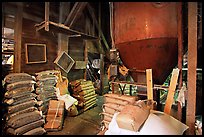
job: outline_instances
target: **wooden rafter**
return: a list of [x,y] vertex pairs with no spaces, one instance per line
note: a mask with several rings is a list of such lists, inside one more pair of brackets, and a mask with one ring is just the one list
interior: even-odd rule
[[100,34],[102,38],[102,40],[104,43],[108,51],[110,49],[108,44],[102,31],[100,27],[99,26],[98,22],[94,13],[94,9],[92,8],[90,4],[87,4],[88,10],[93,20],[95,25],[96,25],[96,27],[101,34]]
[[64,25],[71,27],[76,20],[79,16],[88,3],[89,2],[76,2],[69,14],[66,19],[64,23]]

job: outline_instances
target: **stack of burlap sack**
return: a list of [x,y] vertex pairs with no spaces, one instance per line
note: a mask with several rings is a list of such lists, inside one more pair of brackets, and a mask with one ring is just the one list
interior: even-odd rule
[[132,105],[136,102],[137,98],[136,96],[123,95],[110,93],[109,95],[108,93],[104,95],[104,103],[102,107],[103,111],[101,114],[102,116],[102,123],[104,126],[106,131],[108,128],[109,124],[111,121],[114,114],[114,113],[119,112],[121,112],[123,108],[127,105]]
[[41,127],[45,122],[45,121],[42,115],[42,112],[38,111],[37,107],[35,106],[37,102],[36,99],[35,89],[34,87],[36,82],[35,81],[35,77],[30,75],[26,73],[11,73],[6,76],[4,80],[6,84],[5,83],[6,92],[4,96],[4,102],[8,105],[7,109],[6,120],[6,125],[5,130],[6,128],[6,134],[17,135],[41,135],[45,133],[47,132]]
[[90,108],[96,104],[96,100],[97,94],[95,93],[95,89],[93,85],[93,82],[91,81],[87,81],[83,79],[82,80],[78,80],[70,82],[73,92],[72,96],[78,100],[78,108],[83,110],[84,111],[85,111]]
[[38,103],[38,109],[45,115],[47,114],[49,102],[51,100],[57,100],[56,89],[56,85],[58,81],[60,73],[60,71],[54,70],[45,70],[47,71],[43,71],[36,73],[36,91]]
[[65,104],[63,100],[50,100],[49,102],[49,106],[48,111],[46,117],[46,122],[44,126],[45,130],[48,131],[58,131],[62,129],[64,120],[64,116]]

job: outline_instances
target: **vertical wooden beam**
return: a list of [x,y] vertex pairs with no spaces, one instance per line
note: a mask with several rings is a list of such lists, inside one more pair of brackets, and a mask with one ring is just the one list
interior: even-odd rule
[[[87,45],[85,41],[83,41],[84,47],[84,57],[85,63],[87,66],[88,62],[88,56]],[[83,70],[85,71],[84,74],[84,79],[86,79],[87,75],[87,69]]]
[[186,133],[189,135],[195,135],[195,119],[196,101],[196,77],[197,59],[197,2],[188,2],[188,65],[187,84],[188,88],[187,97],[187,106],[186,119],[186,123],[189,127],[189,128]]
[[[59,33],[58,36],[58,51],[57,53],[59,57],[60,53],[64,51],[68,53],[68,49],[69,37],[67,35]],[[60,2],[59,15],[59,23],[63,23],[63,22],[66,17],[66,15],[64,14],[69,13],[70,9],[70,2]],[[62,75],[66,77],[68,75],[63,71],[62,70]]]
[[49,13],[50,3],[49,2],[45,2],[45,30],[48,31],[49,31]]
[[21,48],[22,44],[21,46],[22,42],[22,28],[23,12],[23,3],[19,3],[17,6],[17,10],[15,16],[15,22],[14,37],[15,44],[14,49],[14,72],[21,72]]
[[[182,67],[183,61],[182,63],[183,57],[183,36],[182,38],[183,33],[181,32],[183,32],[182,27],[182,3],[181,1],[178,5],[177,13],[178,17],[178,30],[177,28],[178,32],[177,31],[178,39],[178,69],[181,70],[180,73],[179,77],[178,88],[181,89],[182,85]],[[178,105],[177,118],[177,119],[181,121],[182,112],[182,108],[180,102],[178,102],[177,107]]]
[[165,113],[170,115],[171,114],[171,110],[172,104],[174,100],[174,95],[176,88],[176,86],[179,74],[179,69],[173,69],[173,70],[172,74],[169,88],[166,102],[164,107],[164,111]]
[[153,100],[153,88],[152,75],[152,69],[146,69],[146,74],[147,88],[147,99],[152,100]]
[[102,54],[100,54],[100,94],[103,95],[104,93],[104,55]]
[[101,37],[99,37],[103,39],[102,40],[104,43],[108,51],[110,50],[110,49],[104,35],[102,31],[101,32],[101,27],[99,27],[99,24],[96,18],[94,13],[95,13],[93,8],[88,4],[88,6],[87,4],[88,10],[94,22],[94,24],[95,24],[97,29],[101,34],[100,33]]

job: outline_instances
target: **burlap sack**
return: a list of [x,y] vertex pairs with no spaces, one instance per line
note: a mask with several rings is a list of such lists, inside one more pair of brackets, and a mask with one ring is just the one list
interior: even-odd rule
[[17,115],[8,120],[7,124],[8,126],[13,128],[15,129],[22,126],[27,125],[25,124],[31,123],[38,120],[42,119],[42,114],[38,111],[32,111],[34,112],[25,113]]
[[27,87],[32,87],[36,82],[32,80],[27,80],[29,81],[21,81],[13,83],[7,85],[6,88],[8,91],[13,90],[18,88]]
[[45,129],[41,127],[37,127],[39,128],[35,128],[23,134],[24,135],[42,135],[46,133]]
[[29,123],[16,129],[10,128],[7,129],[7,133],[14,135],[21,135],[33,129],[37,128],[41,126],[45,123],[44,119],[40,119],[40,120],[35,121],[31,123]]
[[115,99],[122,100],[129,102],[129,104],[134,104],[137,99],[137,97],[135,96],[123,95],[111,93],[110,94],[106,94],[103,96],[113,98]]
[[104,105],[102,107],[103,112],[108,113],[112,115],[114,115],[115,112],[119,112],[115,109],[111,108]]
[[46,114],[51,115],[55,115],[60,116],[64,115],[64,111],[65,105],[64,101],[60,100],[59,101],[57,100],[50,100],[49,102],[49,106],[48,113]]
[[136,106],[130,105],[126,105],[118,115],[117,114],[116,121],[118,125],[118,127],[129,130],[134,131],[136,131],[137,132],[148,117],[150,112],[150,110],[145,107]]
[[105,107],[109,107],[107,108],[115,109],[115,110],[120,112],[124,107],[124,105],[117,104],[113,103],[106,103],[102,105]]
[[130,103],[127,101],[118,99],[105,96],[104,101],[106,103],[112,103],[122,105],[126,105]]
[[53,115],[47,115],[46,117],[46,121],[47,121],[44,126],[44,129],[47,131],[58,131],[62,129],[63,121],[63,115],[59,116]]
[[101,115],[103,120],[110,122],[111,122],[113,115],[105,112],[103,112],[99,114]]
[[60,94],[61,96],[67,94],[69,94],[68,89],[68,79],[65,77],[63,77],[63,81],[62,82],[58,82],[56,85],[56,88],[59,88]]
[[25,81],[34,80],[35,81],[36,80],[35,77],[30,75],[26,73],[11,73],[7,75],[4,79],[5,82],[8,83],[14,83],[20,81]]

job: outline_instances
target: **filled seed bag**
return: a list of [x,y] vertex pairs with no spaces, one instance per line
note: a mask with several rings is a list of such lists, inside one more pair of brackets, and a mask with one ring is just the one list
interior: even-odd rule
[[26,87],[21,87],[8,91],[7,90],[4,96],[6,98],[16,98],[20,96],[23,96],[27,94],[32,93],[35,89],[34,90],[34,85]]
[[39,111],[32,111],[34,112],[25,113],[17,115],[9,119],[7,122],[8,127],[11,127],[15,129],[19,127],[23,126],[29,123],[31,123],[35,121],[39,120],[43,118],[42,115],[43,114]]
[[46,133],[45,129],[41,127],[37,127],[39,128],[35,128],[23,134],[24,135],[42,135]]
[[119,128],[121,128],[133,131],[138,131],[142,125],[146,120],[148,117],[150,113],[150,109],[145,108],[147,107],[142,107],[138,105],[134,106],[135,105],[126,105],[118,115],[117,114],[116,120]]
[[7,91],[13,90],[19,88],[26,87],[30,87],[34,86],[34,85],[36,82],[32,80],[29,80],[25,81],[20,81],[13,83],[7,85],[6,88]]
[[28,81],[32,80],[35,81],[36,80],[35,77],[30,75],[26,73],[11,73],[7,75],[4,79],[5,82],[8,83],[14,83],[20,81]]
[[11,128],[9,128],[7,129],[7,133],[13,135],[21,135],[31,130],[42,126],[45,122],[45,120],[44,119],[40,119],[40,120],[35,121],[31,123],[29,123],[25,125],[15,129]]
[[27,101],[17,105],[12,106],[8,106],[8,113],[10,114],[23,110],[33,106],[37,103],[36,102],[35,100],[29,100],[31,101]]

